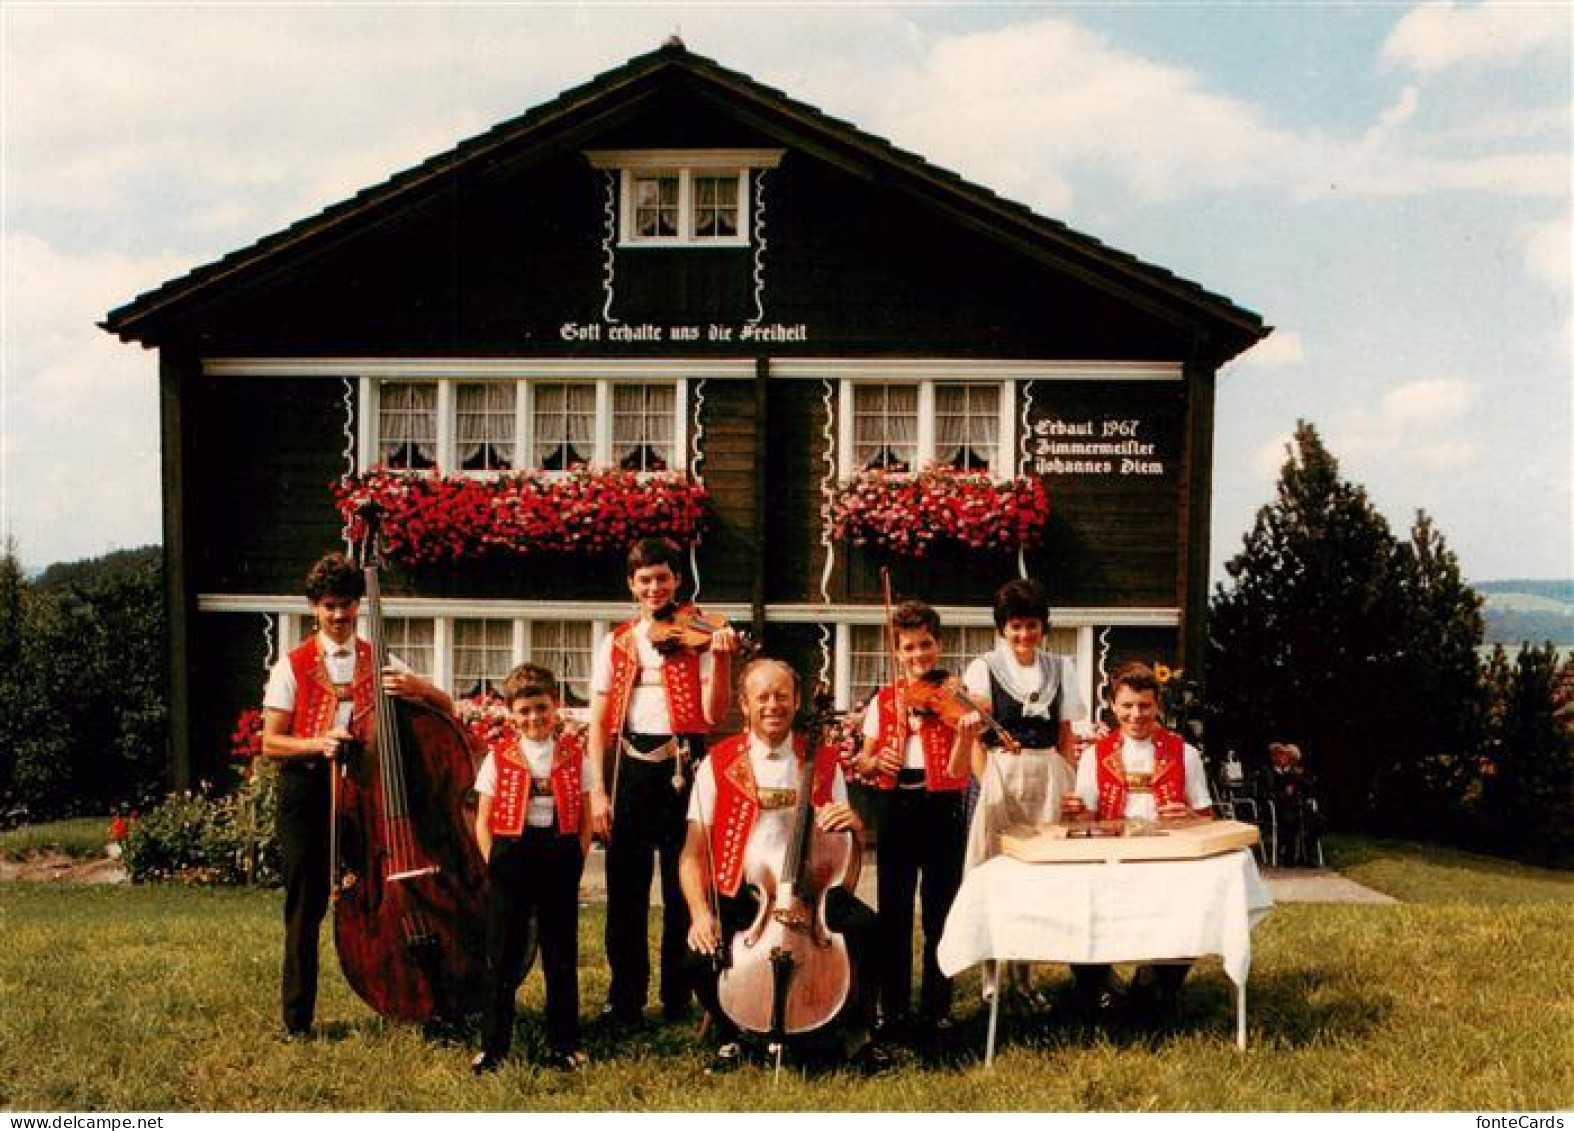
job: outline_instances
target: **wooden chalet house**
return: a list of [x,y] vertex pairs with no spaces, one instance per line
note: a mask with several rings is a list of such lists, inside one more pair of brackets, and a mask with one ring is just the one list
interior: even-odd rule
[[[583,699],[594,641],[631,610],[620,562],[628,508],[590,513],[565,549],[521,520],[488,542],[487,516],[505,513],[488,493],[534,470],[538,525],[570,507],[553,489],[632,494],[664,482],[682,510],[702,483],[707,518],[688,571],[704,606],[752,626],[767,650],[831,680],[840,704],[852,704],[883,680],[880,565],[890,563],[898,598],[918,595],[941,609],[953,663],[991,645],[991,593],[1019,572],[1038,577],[1052,594],[1052,647],[1076,655],[1090,697],[1115,661],[1133,657],[1198,666],[1204,644],[1214,392],[1218,367],[1268,334],[1260,317],[1192,283],[1117,251],[672,42],[345,201],[143,295],[107,315],[105,330],[159,351],[175,782],[190,782],[220,761],[237,712],[258,702],[264,666],[310,631],[299,589],[307,565],[346,536],[334,489],[376,468],[449,486],[451,506],[405,524],[406,554],[384,580],[392,648],[452,691],[472,694],[527,656],[561,671]],[[885,535],[857,543],[832,523],[845,483],[859,476],[890,494],[931,463],[1046,489],[1049,515],[1036,535],[978,550],[939,538],[917,559],[890,546],[930,526],[913,504],[885,499]],[[986,534],[1022,518],[1011,493],[945,511]],[[597,469],[631,471],[609,487]]]

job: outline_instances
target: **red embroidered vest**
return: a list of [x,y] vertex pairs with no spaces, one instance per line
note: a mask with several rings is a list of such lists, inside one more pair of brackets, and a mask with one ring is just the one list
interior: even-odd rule
[[[319,635],[314,636],[292,651],[288,657],[296,682],[296,695],[290,733],[295,737],[318,737],[332,728],[339,701],[339,693],[328,672]],[[372,710],[375,702],[375,673],[371,644],[358,638],[354,641],[355,655],[355,674],[349,691],[356,717]]]
[[[966,767],[958,776],[949,775],[948,766],[956,735],[954,730],[937,717],[925,715],[920,717],[919,734],[923,746],[927,788],[930,792],[966,789],[971,771]],[[909,731],[905,720],[899,720],[896,713],[896,690],[893,685],[881,689],[875,699],[878,727],[876,750],[894,749],[904,755]],[[883,772],[877,776],[876,785],[885,790],[894,789],[896,781],[895,774]]]
[[[502,739],[489,747],[498,774],[489,825],[493,835],[518,837],[523,834],[530,795],[534,787],[529,768],[519,749],[518,737],[509,729]],[[583,794],[582,776],[584,749],[582,738],[577,731],[564,729],[556,739],[552,767],[549,780],[556,813],[557,829],[561,834],[571,835],[579,833]]]
[[[1122,756],[1123,734],[1117,729],[1099,741],[1095,748],[1098,799],[1097,818],[1101,820],[1125,818],[1128,792]],[[1161,727],[1156,727],[1153,733],[1155,751],[1151,787],[1157,806],[1186,801],[1184,741],[1178,735]]]
[[[674,734],[706,734],[710,728],[704,713],[699,653],[689,648],[663,658],[661,672]],[[611,638],[611,686],[609,692],[609,708],[604,717],[604,735],[609,745],[621,731],[640,670],[637,644],[634,633],[639,621],[629,621],[615,629]]]
[[[717,787],[716,812],[711,815],[710,839],[715,872],[714,881],[719,891],[731,898],[741,888],[746,850],[761,808],[749,754],[750,735],[746,732],[727,739],[717,745],[708,756]],[[813,778],[812,803],[820,807],[832,800],[839,755],[834,747],[824,746],[817,752]],[[805,740],[795,733],[792,746],[799,759],[805,756]]]

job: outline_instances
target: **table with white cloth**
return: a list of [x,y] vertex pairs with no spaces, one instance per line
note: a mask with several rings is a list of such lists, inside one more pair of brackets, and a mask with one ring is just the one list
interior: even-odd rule
[[1240,849],[1201,859],[1077,863],[1028,863],[1000,854],[969,871],[952,906],[938,950],[939,967],[948,977],[984,962],[986,990],[991,1000],[985,1063],[992,1063],[999,1005],[998,963],[1043,961],[1088,964],[1164,961],[1218,955],[1236,990],[1236,1044],[1245,1049],[1245,992],[1251,957],[1251,930],[1273,905],[1250,850]]

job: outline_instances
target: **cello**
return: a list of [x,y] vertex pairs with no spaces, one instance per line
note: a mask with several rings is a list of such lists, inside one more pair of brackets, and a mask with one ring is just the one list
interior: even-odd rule
[[824,695],[816,695],[815,711],[799,777],[792,836],[783,859],[771,859],[751,846],[744,858],[744,882],[754,888],[759,904],[755,920],[732,938],[728,963],[717,981],[720,1006],[740,1029],[769,1037],[778,1055],[784,1037],[820,1029],[834,1019],[846,1002],[851,989],[851,964],[845,939],[825,924],[825,894],[846,880],[854,843],[852,832],[827,833],[815,823],[813,797],[816,757],[829,708]]
[[[331,883],[336,948],[346,981],[380,1016],[403,1022],[454,1021],[479,1006],[484,983],[486,867],[472,833],[474,811],[467,801],[476,766],[471,738],[456,718],[432,706],[397,698],[377,679],[375,707],[351,720],[350,730],[356,740],[348,757],[340,757],[334,779],[334,877]],[[388,664],[378,580],[377,509],[370,505],[359,512],[363,533],[359,558],[367,582],[363,608],[377,672]]]

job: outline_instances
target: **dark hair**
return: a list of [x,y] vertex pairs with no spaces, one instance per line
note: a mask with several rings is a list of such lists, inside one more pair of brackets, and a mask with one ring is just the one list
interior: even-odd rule
[[334,551],[326,554],[317,561],[306,574],[304,592],[309,602],[314,605],[326,598],[346,598],[358,601],[365,596],[365,581],[363,573],[342,552]]
[[663,537],[640,539],[630,547],[626,558],[627,575],[630,579],[640,569],[666,565],[678,576],[682,576],[682,550],[673,540]]
[[997,631],[1003,631],[1008,621],[1013,618],[1038,619],[1047,632],[1049,620],[1049,606],[1047,596],[1042,586],[1034,579],[1013,579],[1000,587],[996,594],[993,615]]
[[1124,687],[1136,692],[1152,691],[1158,696],[1161,690],[1159,681],[1153,669],[1148,665],[1139,661],[1133,661],[1122,664],[1110,677],[1109,692],[1112,701],[1119,688]]
[[934,609],[925,602],[917,600],[907,600],[897,606],[891,617],[893,628],[898,631],[913,631],[926,630],[938,639],[940,631],[940,618]]
[[523,663],[510,670],[505,677],[501,687],[501,695],[505,703],[511,706],[515,700],[548,696],[556,703],[559,698],[559,683],[554,673],[542,666],[531,663]]

